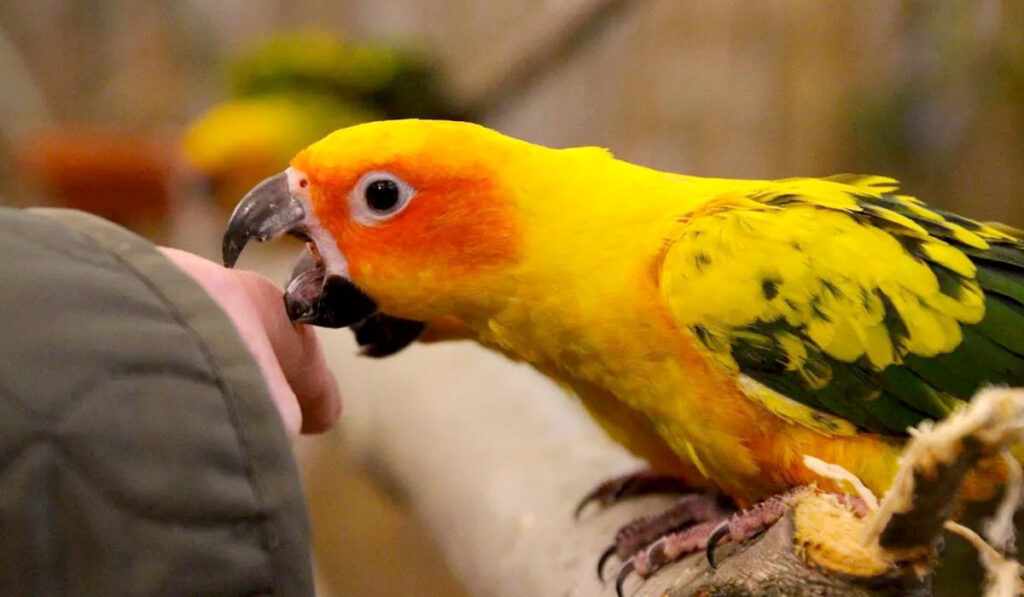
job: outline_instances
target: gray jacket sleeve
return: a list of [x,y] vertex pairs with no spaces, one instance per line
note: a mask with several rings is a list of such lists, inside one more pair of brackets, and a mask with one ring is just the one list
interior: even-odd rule
[[257,367],[224,313],[194,282],[144,240],[112,224],[78,211],[0,209],[0,500],[0,591],[6,595],[312,595],[309,532],[299,478],[286,435]]

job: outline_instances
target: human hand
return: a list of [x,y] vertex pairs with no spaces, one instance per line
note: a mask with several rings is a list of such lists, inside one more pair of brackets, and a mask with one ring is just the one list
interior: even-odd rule
[[228,269],[191,253],[159,246],[160,251],[181,269],[192,277],[225,311],[256,360],[289,436],[294,438],[300,433],[315,433],[327,430],[336,422],[341,410],[341,400],[336,381],[328,368],[318,339],[312,327],[290,322],[282,303],[282,290],[261,275],[241,270]]

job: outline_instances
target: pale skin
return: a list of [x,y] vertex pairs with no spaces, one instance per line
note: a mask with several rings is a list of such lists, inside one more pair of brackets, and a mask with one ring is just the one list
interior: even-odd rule
[[290,322],[282,305],[282,290],[265,277],[251,272],[229,269],[191,253],[161,246],[160,251],[177,266],[192,277],[224,310],[257,362],[289,437],[294,439],[301,433],[316,433],[325,431],[333,426],[341,413],[341,399],[337,384],[327,365],[320,343],[311,326]]

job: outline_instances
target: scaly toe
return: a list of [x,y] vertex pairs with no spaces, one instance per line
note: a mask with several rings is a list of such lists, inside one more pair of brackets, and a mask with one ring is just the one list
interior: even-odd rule
[[730,502],[722,496],[709,494],[690,494],[680,498],[665,510],[655,515],[645,516],[632,521],[619,529],[612,545],[603,552],[598,563],[598,576],[603,582],[603,572],[604,566],[613,554],[622,561],[626,561],[643,547],[651,544],[665,535],[681,531],[693,525],[707,521],[720,521],[734,511]]

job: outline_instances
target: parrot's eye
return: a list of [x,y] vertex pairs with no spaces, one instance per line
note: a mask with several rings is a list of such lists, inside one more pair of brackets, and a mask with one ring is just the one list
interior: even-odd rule
[[364,192],[367,205],[373,210],[381,212],[386,212],[392,209],[398,204],[400,197],[400,190],[397,184],[392,180],[383,178],[372,181],[366,188]]
[[351,201],[353,219],[365,224],[371,225],[375,223],[392,217],[404,208],[415,193],[414,189],[407,183],[400,178],[388,172],[376,171],[364,174],[353,190]]

